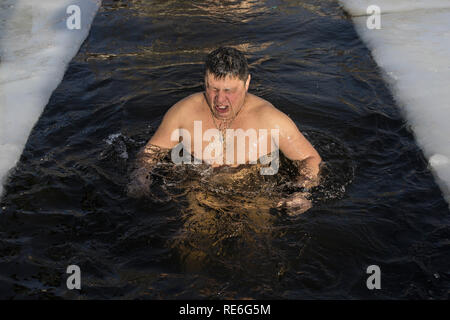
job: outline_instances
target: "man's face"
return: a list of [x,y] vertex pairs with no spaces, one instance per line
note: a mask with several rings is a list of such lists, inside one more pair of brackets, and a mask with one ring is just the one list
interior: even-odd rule
[[250,81],[250,74],[248,77],[247,81],[245,82],[236,77],[228,76],[222,79],[218,79],[208,72],[206,73],[205,79],[206,95],[207,101],[215,117],[219,119],[230,119],[238,112],[243,105]]

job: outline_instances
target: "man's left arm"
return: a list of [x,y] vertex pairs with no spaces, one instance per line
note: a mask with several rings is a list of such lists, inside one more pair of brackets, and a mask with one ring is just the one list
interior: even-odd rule
[[319,181],[319,172],[320,168],[319,166],[322,160],[319,154],[309,141],[305,138],[296,125],[288,116],[281,112],[277,117],[271,119],[276,119],[274,125],[279,128],[279,149],[284,155],[295,163],[299,171],[299,185],[306,188],[310,188],[318,185]]

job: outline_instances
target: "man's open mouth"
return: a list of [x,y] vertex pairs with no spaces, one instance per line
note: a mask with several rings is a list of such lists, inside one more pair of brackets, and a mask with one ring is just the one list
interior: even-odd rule
[[229,107],[230,106],[226,105],[221,106],[223,105],[218,106],[220,105],[215,105],[215,110],[219,113],[224,113],[228,112],[229,108]]

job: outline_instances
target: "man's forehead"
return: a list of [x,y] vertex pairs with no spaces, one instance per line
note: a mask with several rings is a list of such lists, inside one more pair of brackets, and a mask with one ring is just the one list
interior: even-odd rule
[[205,78],[206,82],[210,85],[225,85],[232,86],[239,85],[242,80],[237,76],[228,75],[224,77],[219,78],[213,75],[214,74],[207,73],[206,77]]

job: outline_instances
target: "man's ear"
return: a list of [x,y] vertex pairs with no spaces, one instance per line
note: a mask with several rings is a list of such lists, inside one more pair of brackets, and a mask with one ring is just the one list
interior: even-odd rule
[[245,84],[246,91],[248,91],[249,85],[251,79],[251,75],[249,73],[248,78]]

